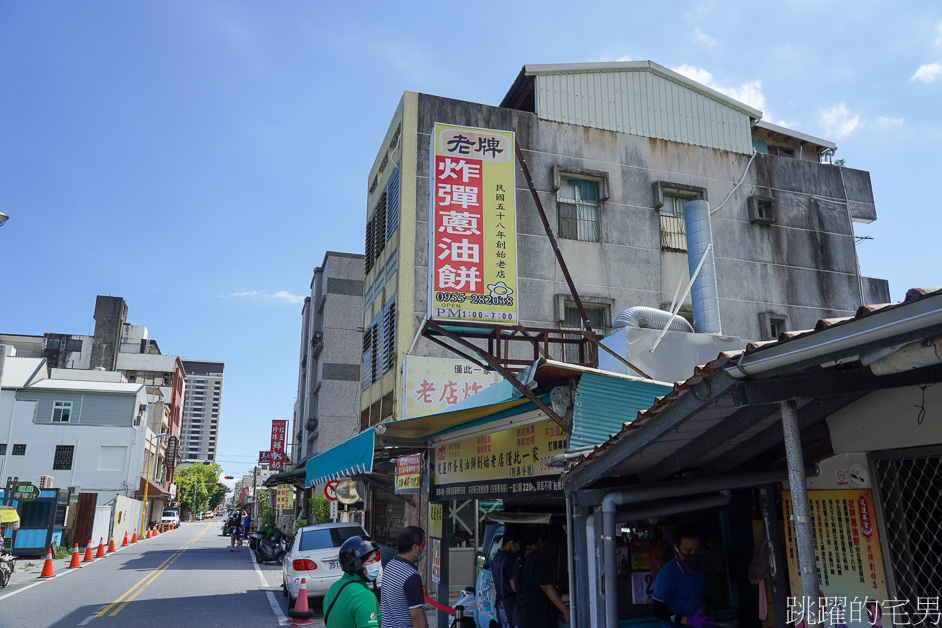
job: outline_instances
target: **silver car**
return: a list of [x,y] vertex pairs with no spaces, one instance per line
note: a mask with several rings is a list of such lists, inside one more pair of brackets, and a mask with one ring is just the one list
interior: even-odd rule
[[[343,573],[339,563],[339,550],[344,542],[355,535],[370,539],[359,523],[330,523],[303,527],[298,530],[283,560],[283,591],[293,605],[298,595],[301,578],[305,578],[308,597],[323,597],[331,585],[342,577]],[[381,584],[382,570],[376,582],[377,589]]]

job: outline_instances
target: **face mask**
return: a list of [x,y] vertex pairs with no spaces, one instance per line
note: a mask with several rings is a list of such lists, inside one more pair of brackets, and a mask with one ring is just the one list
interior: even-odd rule
[[373,563],[365,566],[366,572],[366,578],[370,581],[374,581],[378,578],[381,569],[381,565],[378,561]]
[[700,554],[680,554],[682,559],[689,568],[697,569],[702,563],[702,558]]
[[423,548],[422,552],[417,561],[418,562],[419,562],[424,558],[425,554],[425,548]]

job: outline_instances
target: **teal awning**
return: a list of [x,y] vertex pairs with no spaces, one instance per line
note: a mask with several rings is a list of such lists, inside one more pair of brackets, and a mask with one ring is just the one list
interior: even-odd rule
[[656,398],[667,394],[672,390],[671,386],[652,381],[634,378],[614,377],[593,373],[583,373],[580,378],[575,392],[573,414],[573,430],[570,445],[571,449],[596,445],[609,441],[610,435],[621,432],[625,424],[635,420],[639,411],[646,410],[652,406]]
[[363,432],[308,460],[305,467],[305,485],[309,487],[350,476],[372,473],[374,452],[374,427]]

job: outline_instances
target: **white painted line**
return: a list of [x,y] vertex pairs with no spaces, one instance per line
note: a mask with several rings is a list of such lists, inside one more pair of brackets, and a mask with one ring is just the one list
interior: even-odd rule
[[262,572],[256,559],[253,551],[249,548],[249,552],[254,568],[258,575],[262,589],[266,594],[273,612],[278,620],[280,626],[291,626],[291,621],[284,613],[282,609]]

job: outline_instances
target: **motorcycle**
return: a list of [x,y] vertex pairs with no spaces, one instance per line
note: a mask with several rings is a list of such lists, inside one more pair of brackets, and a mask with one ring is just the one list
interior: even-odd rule
[[10,554],[0,552],[0,588],[6,587],[9,583],[15,568],[16,557]]
[[286,549],[282,533],[276,529],[271,539],[268,539],[266,535],[256,532],[250,534],[250,545],[254,539],[255,545],[254,549],[257,562],[261,563],[270,562],[277,563],[281,561],[286,553]]

